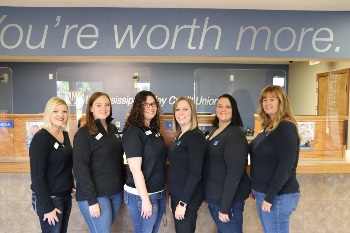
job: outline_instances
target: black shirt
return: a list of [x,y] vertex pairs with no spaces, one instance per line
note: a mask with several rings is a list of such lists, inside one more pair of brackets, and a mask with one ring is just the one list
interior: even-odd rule
[[42,204],[44,213],[48,213],[54,210],[55,206],[51,200],[51,196],[61,196],[70,195],[74,182],[72,172],[73,159],[72,158],[72,148],[68,133],[63,130],[64,140],[63,144],[61,143],[45,129],[40,129],[34,136],[31,142],[29,150],[30,161],[31,181],[32,181],[31,188],[37,197],[37,201]]
[[181,138],[176,138],[174,142],[169,149],[169,153],[168,157],[169,161],[168,176],[168,182],[169,190],[170,194],[175,196],[185,203],[189,203],[190,200],[193,194],[200,191],[203,195],[202,172],[202,168],[205,150],[205,139],[202,132],[197,127],[195,129],[188,131],[183,134]]
[[296,171],[299,155],[299,146],[300,142],[296,126],[291,121],[281,121],[275,130],[268,132],[262,132],[250,143],[251,169],[251,176],[252,188],[256,191],[267,194],[264,200],[271,204],[272,204],[276,195],[298,192],[299,190],[299,185],[296,176]]
[[210,140],[209,139],[215,131],[214,129],[210,134],[207,143],[203,172],[203,179],[205,190],[205,197],[206,201],[220,204],[220,212],[224,214],[228,214],[233,202],[241,202],[248,198],[251,191],[250,180],[246,171],[248,154],[248,143],[243,130],[238,126],[228,125],[223,131]]
[[95,121],[99,133],[90,135],[86,125],[85,125],[79,129],[74,138],[73,156],[74,172],[77,184],[76,185],[77,190],[76,195],[77,201],[87,200],[90,205],[97,204],[97,196],[111,196],[116,194],[122,192],[125,179],[124,176],[123,150],[116,126],[111,123],[112,118],[107,118],[108,128],[108,132],[106,132],[99,119]]
[[[150,128],[143,129],[132,125],[130,125],[124,133],[122,138],[122,142],[125,152],[127,158],[142,157],[142,162],[141,169],[145,180],[146,186],[148,193],[158,192],[165,188],[166,176],[166,166],[167,148],[164,140],[160,133]],[[129,187],[136,188],[132,174],[129,167],[128,170],[128,177],[126,183]]]

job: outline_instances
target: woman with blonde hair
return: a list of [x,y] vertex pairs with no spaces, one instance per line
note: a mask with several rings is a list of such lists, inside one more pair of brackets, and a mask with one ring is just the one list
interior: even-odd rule
[[289,223],[291,213],[296,210],[300,196],[299,185],[296,176],[296,172],[299,156],[299,150],[300,141],[297,123],[293,115],[291,107],[285,90],[279,86],[269,85],[262,90],[259,102],[260,107],[258,111],[260,117],[263,130],[250,144],[251,167],[251,180],[253,196],[256,200],[256,205],[260,221],[265,233],[276,232],[281,232],[285,233],[289,232]]
[[72,155],[72,147],[67,130],[70,116],[68,106],[64,100],[58,97],[53,97],[47,103],[44,113],[44,121],[41,129],[34,136],[31,142],[29,150],[31,175],[32,203],[33,207],[39,218],[42,232],[67,232],[69,218],[72,206],[71,193],[74,185],[72,171],[73,162]]
[[202,181],[202,167],[206,143],[202,132],[198,127],[198,123],[196,109],[192,99],[185,97],[181,97],[176,100],[173,109],[173,131],[179,133],[175,140],[169,149],[168,157],[169,161],[168,176],[168,184],[170,196],[169,203],[169,207],[173,214],[175,224],[176,232],[183,233],[194,233],[196,228],[197,213],[204,199],[204,191]]

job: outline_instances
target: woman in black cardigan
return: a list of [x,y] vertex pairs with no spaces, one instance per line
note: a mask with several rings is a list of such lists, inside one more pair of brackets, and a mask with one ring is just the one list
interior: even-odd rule
[[69,123],[69,110],[68,106],[64,100],[58,97],[53,97],[47,103],[44,113],[44,121],[41,129],[34,135],[29,148],[30,164],[31,175],[32,203],[33,207],[39,218],[42,232],[46,233],[53,232],[67,232],[69,218],[72,206],[71,193],[74,184],[72,172],[73,159],[72,158],[72,147],[67,130]]
[[246,171],[248,151],[248,143],[243,128],[243,123],[241,119],[235,99],[231,95],[225,94],[219,97],[216,109],[216,116],[213,123],[214,128],[210,133],[207,139],[207,145],[203,173],[203,178],[205,189],[205,200],[207,201],[210,212],[218,228],[218,232],[227,233],[242,233],[244,203],[250,192],[250,181]]
[[168,156],[169,161],[168,176],[168,184],[171,197],[169,206],[173,213],[176,231],[180,233],[195,232],[196,226],[197,212],[203,201],[204,197],[204,192],[202,182],[202,167],[205,150],[205,139],[200,129],[199,131],[195,106],[192,100],[186,97],[180,97],[175,103],[173,109],[173,127],[174,131],[181,131],[170,148]]

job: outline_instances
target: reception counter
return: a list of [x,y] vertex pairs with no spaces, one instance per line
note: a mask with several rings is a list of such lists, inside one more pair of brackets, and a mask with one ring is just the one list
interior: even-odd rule
[[[343,158],[334,159],[306,158],[301,158],[297,170],[297,178],[299,182],[301,195],[299,204],[296,211],[291,218],[291,232],[306,232],[310,233],[323,232],[349,232],[350,224],[345,218],[350,215],[350,164]],[[14,128],[0,128],[0,210],[2,214],[0,221],[0,232],[40,232],[38,220],[31,203],[30,178],[28,151],[26,147],[26,122],[42,122],[42,115],[7,115],[6,120],[14,120]],[[244,209],[244,218],[243,233],[263,233],[257,214],[255,203],[252,199],[247,199]],[[207,233],[217,232],[216,228],[208,210],[207,204],[204,202],[199,209],[196,232]],[[79,210],[76,201],[74,201],[68,231],[72,233],[88,232],[87,226]],[[124,203],[112,228],[112,232],[133,232],[129,213]],[[173,141],[174,133],[170,128],[171,116],[161,116],[161,131],[168,145]],[[164,216],[159,232],[175,233],[174,223],[171,215],[168,210],[165,218]],[[199,120],[205,130],[212,121],[213,116],[200,116]],[[70,131],[71,140],[76,131],[75,116],[73,116]],[[19,224],[18,224],[18,219],[26,219]]]

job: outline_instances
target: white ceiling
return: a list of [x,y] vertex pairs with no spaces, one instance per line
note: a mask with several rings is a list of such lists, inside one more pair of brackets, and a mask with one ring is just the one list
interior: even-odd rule
[[226,9],[249,9],[272,10],[299,10],[322,11],[350,11],[350,0],[279,0],[201,0],[126,0],[0,0],[0,6],[17,6],[40,7],[121,7],[160,8],[203,8]]
[[[0,6],[49,7],[114,7],[137,8],[198,8],[221,9],[245,9],[268,10],[296,10],[319,11],[350,11],[350,0],[293,0],[241,0],[0,0]],[[134,62],[152,61],[155,62],[176,62],[231,63],[245,63],[249,64],[253,63],[268,64],[289,64],[289,59],[255,58],[244,60],[237,58],[229,58],[231,59],[209,57],[205,58],[186,57],[163,59],[158,60],[154,57],[137,60],[137,58],[122,58],[118,57],[117,61]],[[0,61],[62,61],[103,61],[107,62],[111,61],[115,61],[116,58],[100,57],[96,59],[89,57],[31,57],[23,56],[4,57],[0,56]]]

